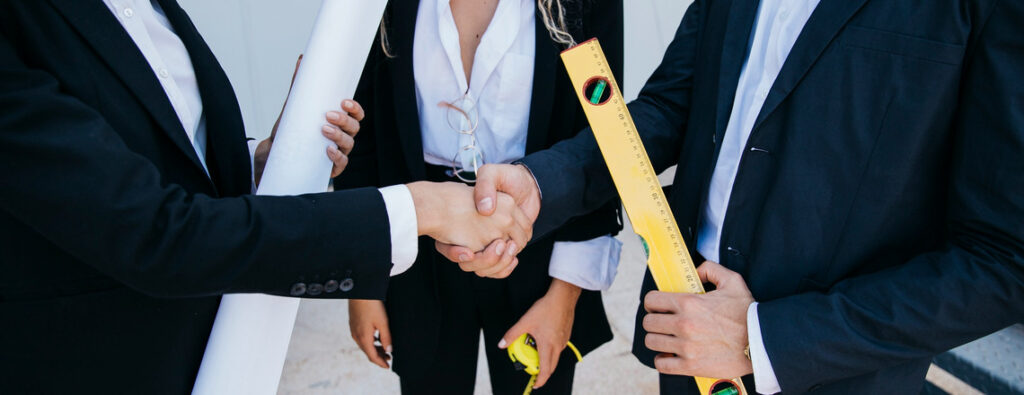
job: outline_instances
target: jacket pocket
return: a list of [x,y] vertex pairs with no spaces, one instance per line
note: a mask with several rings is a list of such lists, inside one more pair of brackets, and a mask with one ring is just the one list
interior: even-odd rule
[[910,36],[898,33],[851,25],[847,27],[841,37],[842,44],[847,47],[877,51],[895,55],[952,65],[959,65],[963,59],[965,47],[961,45],[947,43]]

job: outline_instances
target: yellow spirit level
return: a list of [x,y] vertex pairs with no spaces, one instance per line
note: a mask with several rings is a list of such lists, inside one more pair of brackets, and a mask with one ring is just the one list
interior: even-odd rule
[[[635,231],[643,239],[648,258],[647,263],[659,290],[669,292],[704,293],[703,286],[642,142],[598,40],[592,39],[562,52],[561,56],[612,177],[628,217]],[[703,395],[747,395],[741,379],[718,379],[694,377]]]

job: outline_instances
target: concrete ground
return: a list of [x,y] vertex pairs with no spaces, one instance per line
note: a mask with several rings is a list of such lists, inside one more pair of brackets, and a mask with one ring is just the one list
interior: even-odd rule
[[[343,301],[302,300],[278,394],[399,394],[398,375],[370,363],[349,336],[347,312],[347,303]],[[657,394],[657,373],[640,364],[630,353],[635,312],[639,302],[639,287],[644,272],[645,260],[637,237],[628,227],[618,237],[624,244],[617,278],[611,289],[604,293],[604,300],[615,338],[586,357],[577,368],[574,393],[586,394],[601,393]],[[486,358],[480,353],[476,394],[490,394],[488,374],[483,362]]]

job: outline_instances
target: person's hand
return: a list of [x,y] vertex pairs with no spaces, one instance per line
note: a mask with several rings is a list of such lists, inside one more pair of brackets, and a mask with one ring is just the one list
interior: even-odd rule
[[752,364],[744,352],[748,344],[746,313],[749,306],[754,300],[743,279],[740,275],[714,262],[706,261],[698,269],[701,280],[716,285],[716,290],[701,295],[652,291],[645,296],[644,305],[648,313],[643,320],[643,328],[649,332],[645,339],[646,346],[653,351],[662,352],[655,359],[655,368],[664,374],[722,378],[740,377],[753,372]]
[[499,344],[499,348],[504,349],[524,333],[529,333],[534,339],[536,343],[540,362],[538,375],[534,388],[539,388],[545,385],[557,366],[562,352],[570,339],[574,318],[576,303],[581,292],[579,287],[554,278],[551,285],[545,296],[535,302],[524,316],[513,326],[508,330]]
[[[494,212],[496,197],[499,192],[510,195],[532,224],[536,219],[539,213],[541,202],[540,193],[535,179],[528,169],[524,165],[490,164],[481,167],[477,173],[477,181],[474,188],[474,197],[478,212],[483,215],[490,215]],[[459,264],[465,271],[467,267],[489,267],[500,264],[503,257],[499,252],[500,248],[489,248],[481,253],[466,247],[443,243],[436,243],[436,250],[451,261]],[[489,277],[500,278],[506,277],[511,273],[511,269],[507,273],[501,272]]]
[[490,216],[480,215],[475,208],[472,188],[459,183],[450,182],[445,183],[416,182],[407,185],[414,201],[419,235],[427,235],[442,243],[465,246],[473,251],[483,250],[490,245],[496,250],[496,246],[491,244],[496,240],[510,240],[505,246],[503,253],[514,257],[532,236],[532,222],[515,203],[511,196],[501,193],[495,197],[495,209]]
[[[332,111],[325,114],[326,121],[321,130],[321,134],[335,144],[328,147],[326,153],[328,157],[333,163],[331,177],[336,177],[341,174],[348,164],[348,156],[355,145],[354,139],[360,128],[359,122],[365,117],[365,112],[359,103],[353,100],[347,99],[342,101],[339,108],[343,111]],[[254,153],[253,161],[255,182],[258,186],[275,138],[284,109],[287,105],[287,98],[273,127],[270,136],[259,143]],[[303,56],[299,56],[292,79],[293,83]]]
[[365,300],[351,299],[349,303],[349,324],[352,338],[371,362],[383,368],[388,369],[391,358],[390,354],[392,350],[391,336],[385,306],[383,302],[376,300]]

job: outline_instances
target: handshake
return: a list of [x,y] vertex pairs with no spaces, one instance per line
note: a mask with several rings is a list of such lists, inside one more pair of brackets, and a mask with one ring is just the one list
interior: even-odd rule
[[[454,182],[439,183],[417,182],[407,184],[415,205],[418,235],[435,238],[437,250],[448,259],[458,264],[462,270],[475,273],[480,277],[504,278],[511,274],[518,263],[516,256],[528,243],[532,237],[532,228],[540,209],[540,193],[532,174],[523,165],[484,165],[478,170],[475,188]],[[360,103],[350,99],[342,101],[339,110],[326,113],[321,134],[333,143],[325,153],[333,163],[331,177],[337,177],[345,170],[365,113]],[[259,185],[280,121],[280,115],[268,138],[255,147],[253,159],[255,184]],[[296,74],[302,58],[296,63]]]
[[511,274],[519,262],[516,256],[532,238],[532,228],[540,209],[540,193],[532,174],[522,165],[485,165],[478,170],[475,188],[452,182],[443,183],[416,182],[407,185],[415,204],[418,234],[433,237],[438,251],[448,259],[458,264],[462,270],[475,273],[480,277],[504,278]]

